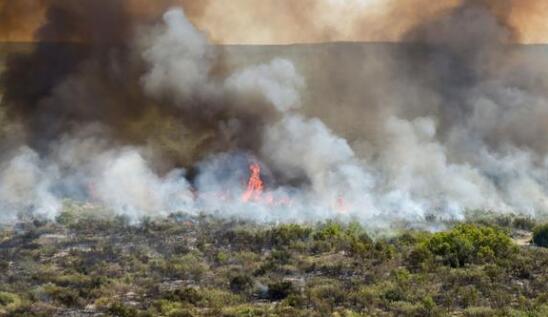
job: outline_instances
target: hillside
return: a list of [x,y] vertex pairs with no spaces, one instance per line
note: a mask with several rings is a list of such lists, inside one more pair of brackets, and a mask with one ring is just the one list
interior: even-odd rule
[[3,228],[0,233],[0,313],[11,316],[538,316],[547,315],[548,250],[527,245],[517,246],[510,237],[523,238],[535,223],[528,218],[491,218],[477,219],[437,233],[399,229],[390,235],[373,238],[357,224],[344,225],[334,222],[305,225],[260,225],[242,221],[220,220],[206,216],[175,215],[163,220],[145,220],[141,225],[131,225],[125,218],[107,216],[92,207],[72,205],[66,208],[54,222],[35,219],[22,220],[17,226]]

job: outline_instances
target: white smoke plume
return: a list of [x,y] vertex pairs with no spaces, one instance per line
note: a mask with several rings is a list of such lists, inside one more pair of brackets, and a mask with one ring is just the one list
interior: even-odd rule
[[142,79],[145,92],[155,97],[171,98],[176,100],[179,104],[183,104],[198,93],[207,92],[210,82],[208,76],[214,60],[214,52],[206,37],[191,24],[185,16],[182,10],[175,9],[167,12],[164,16],[165,26],[158,26],[150,30],[143,36],[141,45],[144,47],[143,58],[151,68]]
[[13,156],[2,165],[0,176],[0,207],[2,211],[0,220],[9,221],[14,219],[18,212],[32,211],[40,215],[49,216],[54,216],[60,207],[60,202],[51,191],[53,183],[58,177],[57,171],[53,168],[44,164],[36,153],[29,148],[23,147],[16,152]]
[[259,98],[264,98],[280,112],[285,112],[293,108],[298,108],[301,104],[299,91],[304,87],[304,80],[297,72],[294,66],[290,61],[282,59],[274,59],[270,63],[248,67],[233,74],[227,79],[225,85],[229,92],[233,92],[236,96],[249,98],[250,95],[254,95]]

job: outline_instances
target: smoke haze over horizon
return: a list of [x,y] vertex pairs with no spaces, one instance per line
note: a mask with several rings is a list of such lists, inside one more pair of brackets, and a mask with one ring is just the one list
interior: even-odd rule
[[[340,6],[355,12],[348,2],[262,2],[257,17],[268,12],[289,12],[294,15],[271,15],[271,24],[286,26],[273,33],[247,27],[246,32],[230,19],[245,21],[250,1],[237,0],[228,11],[221,1],[183,2],[179,9],[170,2],[87,0],[77,1],[45,0],[36,2],[0,2],[1,34],[18,34],[21,16],[40,23],[32,30],[36,45],[29,52],[15,52],[6,56],[5,69],[0,75],[0,137],[0,221],[12,219],[22,211],[53,217],[61,210],[64,199],[99,205],[137,220],[146,216],[164,216],[176,211],[204,212],[264,221],[314,221],[330,218],[355,219],[372,226],[382,226],[398,220],[420,222],[432,215],[440,219],[462,219],[466,211],[478,209],[520,213],[535,217],[547,217],[548,206],[548,50],[510,46],[530,40],[535,19],[524,19],[531,12],[538,12],[538,1],[441,1],[430,5],[417,0],[385,1],[383,12],[348,20],[351,25],[335,22],[337,15],[324,16],[326,6]],[[252,42],[283,43],[300,41],[295,34],[323,42],[374,30],[366,26],[383,27],[387,37],[404,43],[389,45],[328,44],[314,47],[227,47],[211,44],[230,43],[239,36],[254,35]],[[266,188],[255,201],[242,201],[251,164],[260,165]],[[323,28],[323,19],[330,19],[338,29]],[[418,17],[412,8],[420,3],[426,8]],[[352,6],[375,6],[374,2],[355,2]],[[27,11],[40,8],[45,12],[39,17]],[[86,43],[82,47],[51,42]]]
[[[340,42],[399,42],[405,40],[405,34],[416,27],[451,11],[458,7],[472,3],[488,8],[499,21],[513,30],[515,36],[511,41],[524,44],[539,43],[548,43],[548,3],[540,0],[446,0],[433,2],[425,0],[314,0],[293,1],[289,0],[264,0],[260,1],[246,0],[204,0],[200,1],[186,0],[115,0],[108,4],[99,2],[93,6],[96,10],[105,10],[113,6],[125,6],[133,23],[137,24],[157,19],[159,15],[170,7],[179,6],[183,7],[190,21],[206,33],[212,42],[218,44],[278,44]],[[69,42],[73,41],[86,42],[90,40],[84,36],[79,38],[54,34],[45,38],[36,36],[42,25],[52,16],[52,8],[68,8],[81,6],[73,2],[62,0],[0,0],[0,41],[25,42],[41,40]],[[101,19],[88,21],[101,26]]]

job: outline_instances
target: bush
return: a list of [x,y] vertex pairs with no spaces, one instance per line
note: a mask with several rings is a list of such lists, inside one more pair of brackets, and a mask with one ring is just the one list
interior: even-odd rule
[[168,317],[193,317],[195,316],[192,312],[187,309],[175,309],[169,313]]
[[548,248],[548,224],[544,224],[539,226],[534,229],[533,236],[533,243],[538,246]]
[[505,232],[492,227],[468,224],[459,225],[447,232],[440,232],[435,234],[416,248],[417,252],[413,253],[415,257],[414,261],[429,258],[425,253],[425,248],[444,264],[454,267],[461,267],[471,263],[482,262],[489,262],[495,258],[505,258],[515,253],[515,248],[512,244],[511,240]]
[[393,302],[406,300],[405,299],[405,294],[399,289],[395,288],[393,289],[387,290],[385,294],[383,294],[383,299],[384,299],[389,302]]
[[315,240],[323,241],[328,240],[339,237],[344,233],[343,227],[339,224],[334,222],[328,221],[327,223],[322,226],[319,230],[315,232],[314,237]]
[[56,285],[49,284],[44,287],[45,293],[52,298],[57,302],[66,306],[72,307],[78,305],[80,300],[79,295],[77,290],[69,288],[54,286]]
[[202,300],[196,306],[202,307],[206,307],[212,309],[220,309],[224,307],[241,303],[242,298],[239,296],[229,292],[220,289],[210,288],[204,288],[199,290]]
[[206,262],[201,258],[197,255],[192,254],[189,254],[171,259],[170,264],[168,268],[173,274],[182,278],[194,280],[199,281],[209,268]]
[[137,316],[138,313],[136,309],[129,307],[126,306],[120,303],[114,303],[109,307],[108,312],[113,315],[119,317],[132,317]]
[[154,310],[150,311],[154,313],[153,316],[159,316],[157,315],[169,317],[182,316],[186,317],[189,316],[193,316],[189,311],[185,309],[184,304],[178,301],[172,300],[163,299],[157,301],[153,303]]
[[312,231],[310,228],[305,227],[295,224],[288,224],[286,225],[282,225],[273,229],[271,233],[272,245],[277,246],[290,246],[291,242],[298,241],[303,241],[309,238]]
[[186,287],[188,288],[178,289],[176,290],[172,293],[165,297],[172,301],[184,302],[189,303],[193,305],[197,305],[203,298],[201,294],[195,289],[191,287]]
[[18,295],[11,293],[5,292],[1,292],[0,290],[0,312],[1,314],[3,310],[13,310],[20,306],[21,305],[21,301]]
[[426,243],[420,243],[411,251],[407,258],[407,265],[411,270],[416,271],[423,269],[424,265],[432,260],[433,256],[432,252],[431,252]]
[[342,305],[348,294],[344,289],[340,283],[334,282],[336,283],[324,284],[324,283],[311,287],[308,291],[308,295],[310,298],[312,304],[316,307],[318,311],[323,312],[331,312],[338,306]]
[[464,310],[464,316],[469,317],[485,317],[496,316],[496,313],[492,308],[488,307],[471,307]]

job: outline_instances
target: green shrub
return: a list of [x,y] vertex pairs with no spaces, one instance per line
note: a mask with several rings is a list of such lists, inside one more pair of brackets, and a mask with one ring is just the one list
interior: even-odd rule
[[189,287],[181,289],[178,289],[169,294],[166,298],[172,301],[177,301],[189,303],[193,305],[197,305],[203,298],[199,291],[194,288]]
[[496,311],[489,307],[471,307],[464,310],[464,316],[469,317],[486,317],[497,316]]
[[241,305],[233,307],[228,307],[223,310],[223,317],[250,317],[269,316],[265,313],[265,309],[260,307],[256,307],[252,305],[247,304],[245,305]]
[[514,254],[516,250],[507,234],[501,230],[491,227],[467,224],[457,226],[451,230],[446,232],[441,232],[433,234],[431,238],[422,243],[425,243],[416,247],[413,255],[416,259],[413,262],[429,257],[424,247],[433,255],[443,263],[453,267],[461,267],[471,263],[482,262],[490,262],[495,258],[503,258]]
[[166,316],[171,317],[192,317],[196,316],[189,310],[187,309],[176,309],[172,311]]
[[280,250],[273,250],[270,255],[269,260],[274,264],[281,265],[288,264],[292,256],[290,252],[284,249]]
[[341,306],[344,302],[348,295],[340,283],[332,283],[328,284],[324,284],[316,285],[310,288],[307,292],[308,298],[309,296],[311,304],[321,313],[326,313],[331,312],[337,307]]
[[537,226],[534,230],[533,235],[533,243],[538,246],[548,248],[548,224],[544,224],[544,225]]
[[231,244],[234,249],[242,251],[243,250],[260,250],[264,244],[264,237],[260,236],[256,234],[252,230],[245,228],[235,228],[237,229],[230,230],[221,234],[218,242],[228,243]]
[[241,297],[230,292],[219,289],[211,288],[204,288],[199,290],[200,295],[203,299],[195,306],[205,307],[215,309],[220,309],[227,306],[241,303],[242,298]]
[[277,246],[289,246],[292,242],[297,241],[302,241],[308,239],[312,231],[310,228],[304,227],[297,224],[288,224],[286,225],[282,225],[272,229],[271,235],[272,245]]
[[438,315],[438,311],[437,306],[434,300],[429,296],[428,296],[422,299],[422,311],[421,316],[436,316]]
[[0,292],[0,306],[6,306],[11,304],[15,302],[18,298],[18,296],[14,294],[6,292]]
[[138,316],[138,313],[136,309],[129,307],[126,306],[120,303],[114,303],[109,307],[108,312],[114,316],[121,317],[133,317]]
[[154,316],[159,316],[157,315],[164,316],[192,316],[192,314],[188,315],[189,314],[185,315],[185,313],[189,313],[185,308],[183,303],[175,300],[161,299],[163,300],[158,300],[153,303],[154,311]]
[[425,264],[431,262],[433,255],[429,248],[427,243],[419,243],[409,254],[407,258],[407,265],[411,270],[416,271],[424,268]]
[[207,272],[209,268],[207,263],[203,259],[196,255],[192,254],[188,254],[183,256],[173,258],[168,266],[168,270],[172,272],[173,274],[182,278],[189,279],[197,281],[201,279],[203,275]]
[[0,290],[0,314],[4,310],[8,311],[13,310],[20,306],[21,304],[21,300],[19,296],[15,294],[7,292],[1,292]]
[[409,302],[403,301],[396,301],[389,304],[390,310],[395,312],[395,316],[422,317],[424,316],[422,306],[418,304],[414,304]]
[[79,294],[77,290],[69,288],[55,286],[55,285],[51,284],[44,286],[45,293],[55,300],[55,301],[59,303],[70,307],[78,305],[80,300]]
[[396,287],[386,290],[386,291],[382,296],[383,299],[389,303],[399,301],[403,301],[407,298],[405,294],[401,288]]
[[322,241],[329,240],[341,236],[344,232],[343,228],[340,224],[330,221],[325,224],[317,231],[314,234],[314,239],[317,240]]

